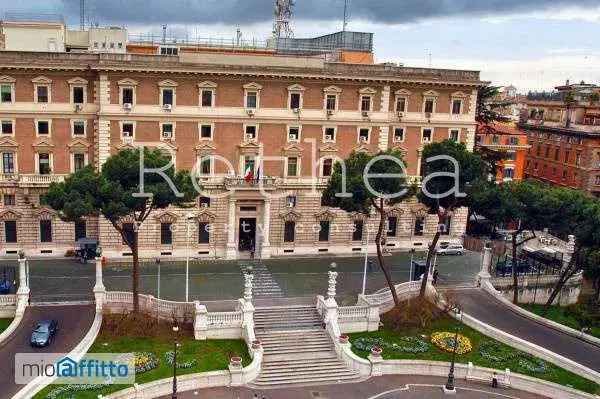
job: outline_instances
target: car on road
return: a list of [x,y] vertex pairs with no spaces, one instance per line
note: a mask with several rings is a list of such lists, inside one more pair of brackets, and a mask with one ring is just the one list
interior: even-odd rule
[[459,244],[449,244],[449,245],[442,247],[438,248],[437,250],[437,254],[440,255],[463,255],[465,251],[463,246]]
[[49,345],[52,341],[58,330],[58,324],[56,320],[44,320],[38,322],[34,324],[34,328],[32,333],[30,342],[31,346],[38,347],[44,347]]

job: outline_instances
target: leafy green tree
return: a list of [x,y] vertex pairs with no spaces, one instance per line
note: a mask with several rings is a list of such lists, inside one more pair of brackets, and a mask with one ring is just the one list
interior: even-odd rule
[[468,192],[476,182],[487,177],[489,171],[480,155],[468,151],[463,143],[458,143],[451,140],[429,144],[423,148],[421,171],[424,177],[422,188],[418,194],[419,201],[427,207],[430,214],[437,214],[439,226],[430,245],[426,262],[426,273],[421,286],[420,297],[424,297],[426,289],[427,277],[430,271],[432,258],[436,250],[439,239],[442,232],[442,228],[455,209],[468,205]]
[[513,103],[509,101],[499,100],[500,87],[487,85],[479,88],[478,90],[476,110],[476,121],[481,125],[488,125],[497,121],[507,121],[507,118],[500,112]]
[[[343,163],[339,162],[335,165],[333,174],[326,189],[324,190],[322,203],[327,206],[336,207],[348,212],[355,212],[370,215],[373,209],[378,213],[379,219],[378,229],[375,240],[379,264],[389,287],[396,306],[400,304],[391,274],[384,261],[382,247],[387,219],[388,208],[415,194],[414,189],[408,185],[404,174],[402,154],[394,151],[386,151],[373,156],[362,152],[353,152]],[[384,174],[397,176],[393,178],[377,177],[365,178],[365,173],[372,175],[379,175]]]
[[[100,216],[109,221],[131,250],[133,256],[132,277],[132,288],[134,313],[139,311],[139,271],[138,240],[139,228],[153,211],[175,205],[186,206],[196,195],[189,172],[185,171],[176,172],[172,166],[163,172],[173,183],[182,196],[178,196],[164,178],[156,173],[146,173],[143,177],[143,190],[148,196],[135,196],[141,191],[140,182],[140,150],[129,149],[109,157],[99,173],[89,166],[67,177],[64,182],[51,184],[49,190],[42,200],[51,207],[56,210],[62,219],[69,222],[74,222],[88,216]],[[143,152],[143,164],[145,168],[161,168],[169,164],[169,158],[159,150],[150,150],[145,148]],[[133,221],[133,229],[128,229],[125,221]]]

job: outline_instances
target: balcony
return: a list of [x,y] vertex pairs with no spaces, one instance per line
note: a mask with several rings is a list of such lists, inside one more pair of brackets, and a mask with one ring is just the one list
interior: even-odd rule
[[0,174],[0,183],[12,183],[17,184],[20,186],[25,186],[29,187],[36,186],[48,186],[54,182],[63,182],[66,175],[48,174],[49,175],[34,174]]
[[224,177],[224,184],[227,189],[231,189],[235,190],[239,189],[244,190],[253,190],[257,189],[261,187],[264,189],[272,190],[276,188],[276,178],[272,177],[261,177],[258,179],[254,179],[256,178],[246,180],[244,177],[230,176]]

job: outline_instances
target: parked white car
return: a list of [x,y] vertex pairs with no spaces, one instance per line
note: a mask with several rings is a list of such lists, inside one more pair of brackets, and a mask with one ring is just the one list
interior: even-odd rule
[[463,255],[465,251],[463,246],[459,244],[451,244],[446,246],[437,249],[437,253],[440,255]]

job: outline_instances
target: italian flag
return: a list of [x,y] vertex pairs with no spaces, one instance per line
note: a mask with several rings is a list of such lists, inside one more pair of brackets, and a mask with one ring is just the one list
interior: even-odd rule
[[254,179],[254,176],[252,168],[249,166],[248,166],[245,171],[244,177],[244,181],[249,182]]

